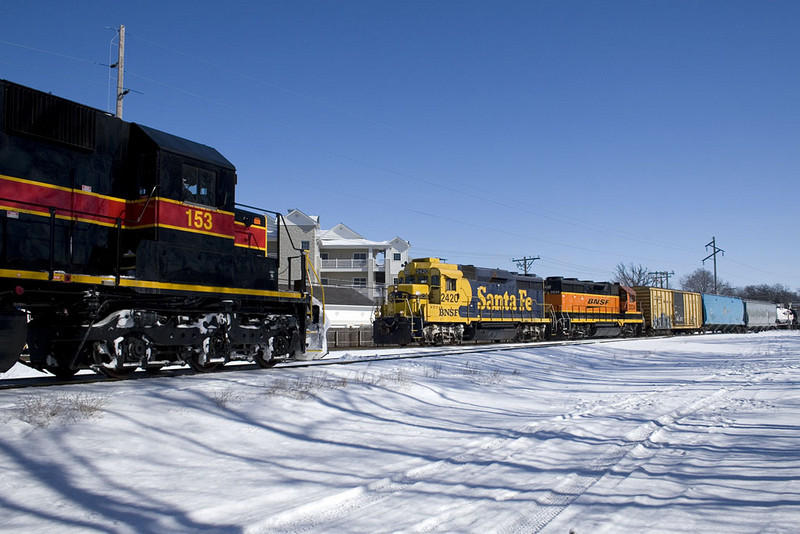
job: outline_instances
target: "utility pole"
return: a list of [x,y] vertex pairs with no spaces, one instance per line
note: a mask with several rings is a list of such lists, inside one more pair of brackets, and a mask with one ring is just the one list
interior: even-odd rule
[[716,246],[715,240],[715,236],[712,236],[712,241],[705,245],[706,251],[710,246],[713,252],[702,260],[704,265],[706,260],[713,258],[714,269],[713,273],[714,277],[714,293],[717,294],[717,262],[716,255],[721,252],[724,257],[724,250],[720,249]]
[[664,284],[666,280],[666,288],[669,289],[669,278],[675,274],[674,271],[656,271],[654,272],[649,272],[648,274],[653,276],[655,281],[659,283],[661,288],[664,288]]
[[524,257],[521,259],[512,259],[516,264],[518,268],[523,269],[524,274],[528,276],[529,269],[532,265],[534,261],[541,258],[537,256],[535,257]]
[[124,69],[124,56],[125,34],[125,26],[121,24],[118,31],[119,35],[119,44],[118,61],[116,65],[117,71],[117,81],[116,104],[116,117],[122,119],[123,99],[127,92],[124,89],[123,83]]

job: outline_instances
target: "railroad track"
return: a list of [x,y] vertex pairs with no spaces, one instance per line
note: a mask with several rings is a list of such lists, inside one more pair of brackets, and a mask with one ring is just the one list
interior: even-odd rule
[[[528,349],[540,349],[559,346],[631,341],[644,338],[604,338],[600,339],[551,341],[532,343],[499,343],[430,347],[336,349],[323,359],[316,360],[283,362],[266,371],[289,368],[302,368],[324,366],[337,366],[386,361],[484,353],[523,348]],[[28,377],[0,379],[0,390],[36,387],[46,387],[120,381],[141,380],[192,375],[207,375],[226,372],[263,370],[257,364],[246,362],[231,362],[210,373],[198,373],[187,366],[173,366],[154,371],[138,370],[130,375],[122,378],[113,378],[86,370],[66,379],[48,375]]]

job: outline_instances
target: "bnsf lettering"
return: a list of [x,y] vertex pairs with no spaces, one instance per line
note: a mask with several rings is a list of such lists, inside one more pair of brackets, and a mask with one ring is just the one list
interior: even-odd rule
[[519,290],[518,295],[510,294],[507,291],[502,294],[487,294],[487,288],[484,286],[478,286],[478,304],[477,306],[479,310],[501,311],[533,311],[533,298],[527,296],[527,290]]
[[455,309],[448,309],[440,308],[439,311],[439,316],[457,317],[459,312]]
[[609,304],[610,303],[610,299],[609,299],[590,298],[587,303],[590,305],[604,306]]

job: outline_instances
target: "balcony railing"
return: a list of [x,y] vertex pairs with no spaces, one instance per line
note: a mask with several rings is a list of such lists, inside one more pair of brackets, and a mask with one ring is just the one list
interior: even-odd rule
[[330,269],[357,270],[362,270],[367,268],[367,259],[321,259],[321,268],[325,270]]

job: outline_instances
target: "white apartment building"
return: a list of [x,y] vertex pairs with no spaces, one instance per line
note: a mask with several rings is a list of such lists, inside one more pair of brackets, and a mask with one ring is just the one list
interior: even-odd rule
[[321,230],[319,217],[307,215],[296,208],[283,217],[285,224],[281,233],[281,253],[280,280],[286,284],[290,278],[297,279],[300,271],[299,253],[293,249],[298,248],[309,251],[309,257],[324,286],[350,287],[375,301],[385,296],[387,285],[393,284],[409,258],[410,243],[398,237],[385,241],[374,241],[368,239],[341,223],[328,230]]

